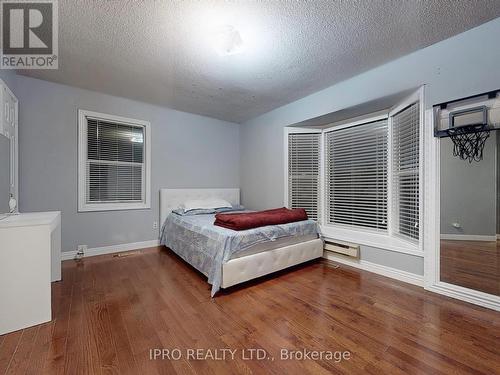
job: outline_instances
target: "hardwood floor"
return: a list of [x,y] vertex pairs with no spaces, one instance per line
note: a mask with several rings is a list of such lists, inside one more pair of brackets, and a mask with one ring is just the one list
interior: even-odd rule
[[478,241],[463,241],[441,240],[441,280],[453,284],[500,296],[500,242]]
[[[203,277],[165,248],[144,249],[138,254],[118,258],[109,255],[85,259],[79,263],[70,260],[63,263],[63,281],[52,285],[54,321],[0,337],[0,373],[23,374],[200,374],[324,374],[335,373],[358,374],[500,374],[500,313],[453,300],[425,291],[421,288],[341,265],[340,269],[325,260],[317,261],[224,291],[216,299],[210,299],[210,288]],[[337,363],[333,360],[280,360],[280,348],[295,350],[350,351],[350,358]],[[234,360],[192,360],[185,355],[188,348],[217,349],[237,349]],[[179,360],[150,360],[150,348],[180,349],[184,356]],[[265,349],[269,360],[243,360],[243,349]]]

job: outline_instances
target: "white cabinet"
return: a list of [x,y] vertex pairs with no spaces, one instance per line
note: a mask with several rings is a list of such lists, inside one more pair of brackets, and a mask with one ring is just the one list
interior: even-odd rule
[[51,319],[51,280],[61,280],[61,217],[60,212],[40,212],[38,213],[26,213],[10,216],[0,221],[0,335],[52,320]]

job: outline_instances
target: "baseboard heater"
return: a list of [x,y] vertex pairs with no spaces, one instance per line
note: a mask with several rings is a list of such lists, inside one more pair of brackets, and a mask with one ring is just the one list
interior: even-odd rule
[[324,250],[327,251],[347,256],[355,258],[359,258],[359,253],[360,245],[341,241],[337,241],[325,240],[324,245]]

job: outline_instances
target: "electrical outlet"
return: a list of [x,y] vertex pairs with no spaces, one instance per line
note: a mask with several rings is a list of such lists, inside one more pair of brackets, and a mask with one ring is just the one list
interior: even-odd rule
[[159,222],[155,221],[153,223],[153,229],[158,229],[158,223]]
[[77,253],[75,257],[75,259],[80,259],[84,257],[85,252],[88,248],[87,245],[78,245],[77,248]]

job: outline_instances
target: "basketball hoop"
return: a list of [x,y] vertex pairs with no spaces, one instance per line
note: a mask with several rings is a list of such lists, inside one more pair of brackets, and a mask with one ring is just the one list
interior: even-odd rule
[[[479,162],[483,159],[483,152],[487,141],[492,131],[500,130],[499,115],[493,110],[489,115],[489,109],[497,108],[497,104],[500,99],[500,89],[496,90],[434,105],[433,108],[435,125],[434,130],[434,136],[439,138],[450,137],[453,143],[453,155],[470,163],[474,161]],[[444,110],[449,111],[448,116],[448,121],[446,124],[445,115],[440,113]],[[454,111],[449,108],[450,105],[454,105],[456,109]],[[456,108],[457,105],[462,105],[462,108]],[[442,125],[448,126],[443,130]]]
[[453,127],[446,130],[446,132],[451,139],[454,145],[453,151],[453,155],[463,160],[468,160],[470,164],[473,161],[480,162],[483,158],[483,152],[486,140],[487,140],[490,134],[490,129],[482,124],[477,125],[469,125],[457,127]]
[[[470,162],[480,162],[483,158],[483,151],[491,132],[500,129],[500,124],[495,122],[496,117],[489,118],[487,104],[492,104],[487,101],[497,98],[495,97],[498,91],[479,95],[478,97],[484,97],[483,105],[461,109],[449,112],[448,128],[441,130],[435,127],[434,135],[439,138],[450,137],[453,143],[453,156]],[[444,116],[440,118],[440,111],[446,108],[449,103],[444,103],[434,106],[435,122],[439,123],[443,120]],[[470,100],[477,97],[471,97],[458,100],[459,101]]]

